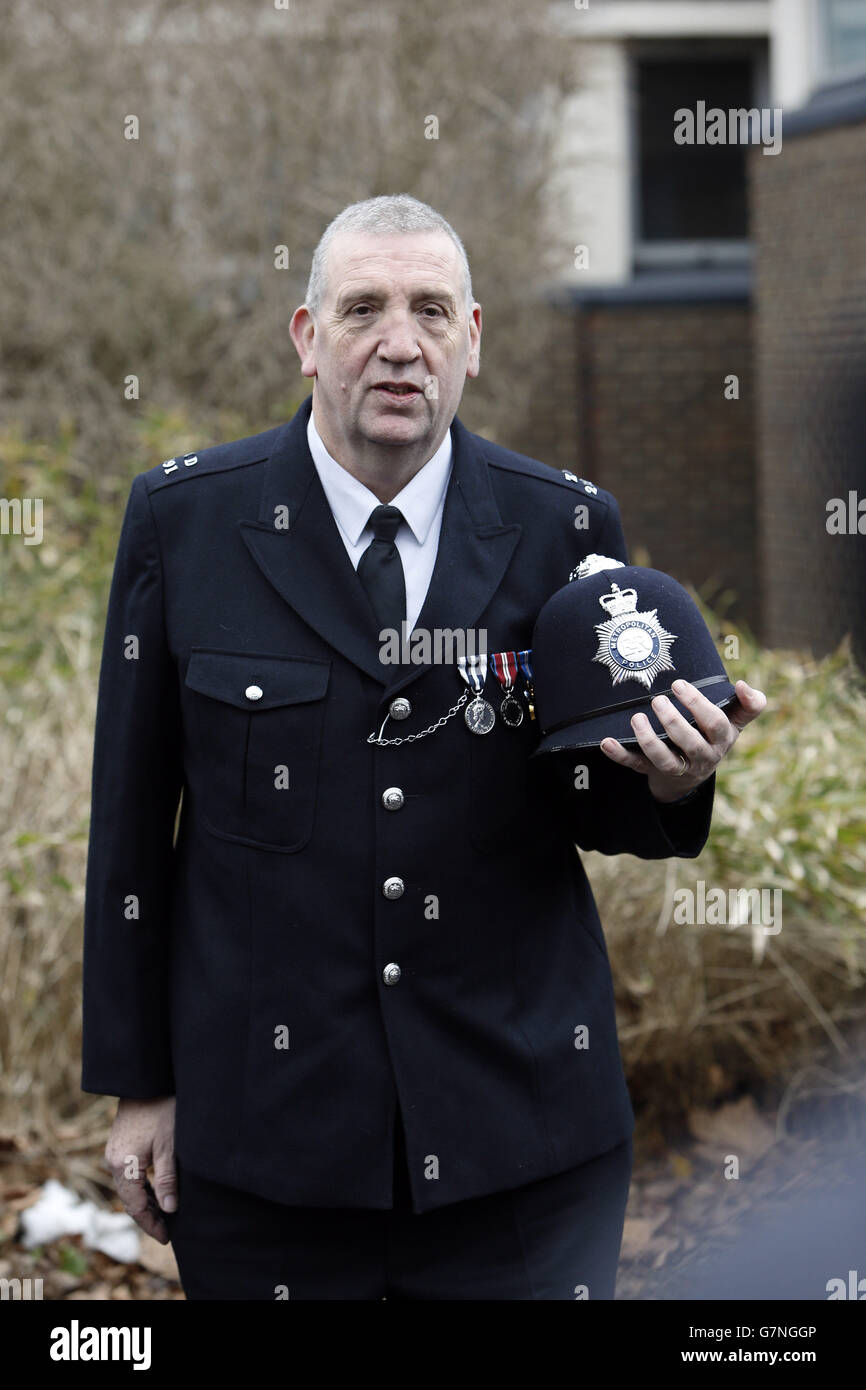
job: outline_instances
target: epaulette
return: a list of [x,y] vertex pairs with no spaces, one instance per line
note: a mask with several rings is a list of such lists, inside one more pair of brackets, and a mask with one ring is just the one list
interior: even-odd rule
[[486,454],[488,463],[495,468],[545,483],[563,491],[579,495],[582,502],[601,508],[604,513],[610,506],[611,494],[604,489],[566,469],[556,469],[527,457],[502,450],[498,455]]
[[264,460],[272,452],[276,439],[285,426],[281,425],[251,436],[207,447],[201,450],[169,458],[143,473],[148,494],[186,478],[222,472]]
[[482,451],[487,461],[492,467],[529,477],[570,490],[580,489],[584,496],[594,497],[606,504],[610,495],[590,481],[567,469],[555,469],[540,461],[493,444],[485,439],[482,443]]

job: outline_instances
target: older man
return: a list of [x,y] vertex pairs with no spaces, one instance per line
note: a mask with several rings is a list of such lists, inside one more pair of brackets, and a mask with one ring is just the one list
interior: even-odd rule
[[[588,551],[627,560],[616,500],[601,488],[582,492],[590,523],[576,530],[574,479],[470,434],[455,415],[466,378],[478,375],[482,321],[460,238],[436,211],[403,194],[351,205],[324,232],[291,334],[313,393],[285,426],[167,461],[133,480],[109,603],[97,714],[85,923],[83,1089],[121,1098],[106,1153],[124,1204],[144,1229],[174,1244],[188,1298],[610,1299],[630,1174],[633,1118],[618,1051],[608,954],[577,846],[650,858],[697,855],[709,831],[716,764],[766,701],[742,682],[730,719],[690,686],[691,726],[670,706],[658,714],[690,766],[636,719],[639,753],[606,741],[586,790],[575,790],[567,768],[528,760],[539,739],[527,697],[532,626],[541,607]],[[465,636],[464,650],[437,660],[436,635]],[[410,657],[384,639],[396,631],[423,639]],[[574,1047],[576,1028],[588,1028],[589,1048]]]

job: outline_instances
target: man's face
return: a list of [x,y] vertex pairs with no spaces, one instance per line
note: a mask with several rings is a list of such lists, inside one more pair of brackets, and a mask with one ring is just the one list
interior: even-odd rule
[[478,376],[482,309],[475,303],[467,316],[461,264],[456,247],[445,232],[379,235],[344,233],[334,239],[327,258],[325,293],[315,321],[302,305],[292,318],[291,331],[305,376],[315,377],[314,402],[317,423],[327,444],[338,452],[366,451],[368,444],[407,446],[432,455],[456,414],[466,376]]

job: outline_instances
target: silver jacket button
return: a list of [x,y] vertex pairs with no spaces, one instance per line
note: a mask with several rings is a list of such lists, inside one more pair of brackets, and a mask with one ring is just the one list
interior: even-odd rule
[[412,706],[407,698],[399,697],[393,700],[389,706],[389,712],[391,717],[396,720],[405,720],[411,713]]
[[382,797],[382,803],[386,810],[394,811],[403,807],[405,798],[402,790],[398,787],[390,787],[383,792]]
[[392,900],[400,898],[403,895],[405,886],[404,881],[397,876],[386,879],[383,885],[383,892],[385,897]]
[[260,686],[251,683],[245,690],[245,697],[251,700],[258,700],[262,698],[263,692]]
[[400,980],[402,972],[398,964],[391,962],[383,969],[382,974],[383,983],[388,986],[393,986]]

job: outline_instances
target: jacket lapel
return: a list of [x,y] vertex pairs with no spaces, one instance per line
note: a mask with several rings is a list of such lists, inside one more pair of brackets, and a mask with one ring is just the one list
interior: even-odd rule
[[[355,569],[350,560],[322,488],[308,446],[306,431],[313,400],[310,395],[283,429],[266,464],[257,519],[240,519],[240,531],[253,560],[280,595],[326,642],[383,685],[390,695],[431,668],[431,664],[382,665],[377,623]],[[436,560],[428,593],[415,627],[427,629],[472,629],[484,611],[507,570],[522,528],[501,523],[480,442],[455,418],[452,424],[452,471],[447,492]]]

